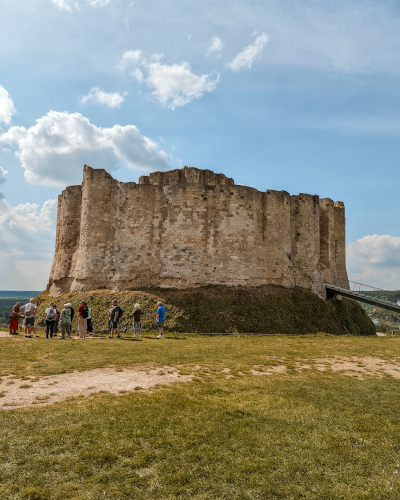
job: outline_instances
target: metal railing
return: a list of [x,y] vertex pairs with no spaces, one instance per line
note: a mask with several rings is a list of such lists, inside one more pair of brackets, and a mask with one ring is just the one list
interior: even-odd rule
[[353,291],[359,291],[357,292],[366,291],[385,291],[385,290],[375,287],[357,282],[349,280],[350,289]]

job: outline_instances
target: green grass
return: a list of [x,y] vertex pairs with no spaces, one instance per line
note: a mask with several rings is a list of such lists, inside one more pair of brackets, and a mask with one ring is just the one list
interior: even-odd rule
[[[97,340],[84,342],[37,339],[0,338],[0,377],[13,374],[18,385],[24,380],[31,384],[40,376],[107,366],[177,366],[192,373],[195,364],[209,369],[210,376],[204,370],[191,382],[156,388],[151,393],[136,391],[116,397],[104,393],[93,397],[46,407],[0,412],[0,498],[9,499],[240,499],[397,499],[400,486],[400,444],[399,431],[400,381],[389,377],[358,380],[335,373],[299,373],[289,369],[288,375],[252,376],[248,370],[253,366],[280,363],[266,356],[284,358],[288,367],[297,358],[309,360],[315,357],[350,356],[373,356],[391,360],[400,356],[400,339],[344,336],[264,337],[209,337],[171,336],[163,341],[147,338],[140,342]],[[229,378],[219,371],[229,367],[235,377]],[[4,379],[0,384],[0,391],[7,391]]]
[[113,366],[117,368],[139,365],[165,365],[206,366],[215,371],[225,367],[236,370],[247,370],[253,366],[267,363],[266,356],[274,356],[285,357],[286,364],[293,362],[295,358],[300,357],[305,360],[310,360],[315,357],[349,356],[371,356],[389,360],[400,355],[400,338],[384,337],[362,337],[321,335],[263,337],[249,336],[223,336],[207,337],[191,335],[166,334],[164,341],[156,340],[156,334],[145,336],[143,340],[134,341],[130,335],[125,335],[123,340],[103,338],[88,341],[47,339],[42,332],[40,337],[35,339],[15,338],[0,338],[0,377],[12,374],[19,378],[26,376],[41,376]]

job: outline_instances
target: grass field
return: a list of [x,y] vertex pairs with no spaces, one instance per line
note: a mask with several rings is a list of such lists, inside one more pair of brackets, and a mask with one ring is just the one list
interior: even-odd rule
[[[145,369],[167,366],[177,367],[182,374],[193,374],[192,381],[114,396],[104,393],[40,408],[0,411],[0,498],[9,499],[366,499],[398,499],[400,487],[400,447],[399,428],[400,380],[383,373],[334,372],[326,364],[326,371],[319,371],[318,366],[330,359],[347,358],[357,367],[370,358],[378,358],[381,365],[400,363],[400,338],[390,338],[313,335],[298,337],[207,337],[168,334],[163,342],[148,334],[142,341],[112,340],[69,341],[15,338],[0,338],[0,393],[9,387],[5,377],[14,376],[15,383],[33,385],[46,376],[81,371],[113,366],[116,370],[137,367]],[[282,373],[255,375],[275,369],[282,369]],[[308,370],[297,371],[299,365],[308,365]]]

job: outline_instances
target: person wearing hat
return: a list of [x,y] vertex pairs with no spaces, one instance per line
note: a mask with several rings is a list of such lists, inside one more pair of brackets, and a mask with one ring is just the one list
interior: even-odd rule
[[65,334],[67,333],[68,334],[68,338],[71,339],[71,312],[68,306],[68,304],[64,304],[63,308],[60,315],[61,334],[61,338],[65,339]]
[[74,310],[70,302],[69,304],[68,302],[67,306],[69,307],[71,314],[71,323],[72,323],[74,316],[75,311]]
[[45,310],[46,318],[46,338],[48,338],[49,337],[49,333],[50,331],[50,338],[53,338],[54,327],[54,323],[56,316],[56,310],[54,307],[54,303],[50,302],[49,306],[50,307]]
[[78,310],[77,322],[78,326],[79,336],[80,339],[85,339],[86,337],[87,328],[88,308],[83,300],[80,302],[80,306]]
[[56,310],[56,317],[54,323],[53,333],[56,334],[58,333],[58,327],[60,319],[60,311],[55,302],[53,306]]

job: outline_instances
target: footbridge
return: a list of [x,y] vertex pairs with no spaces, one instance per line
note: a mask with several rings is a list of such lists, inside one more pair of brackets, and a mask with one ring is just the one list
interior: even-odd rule
[[400,314],[400,301],[397,303],[388,301],[378,298],[363,294],[362,291],[367,291],[361,289],[365,288],[369,291],[384,291],[384,290],[357,282],[349,281],[350,289],[339,286],[340,283],[334,285],[325,283],[325,287],[327,292],[327,298],[334,298],[338,296],[341,296],[378,307],[392,311],[399,312]]

